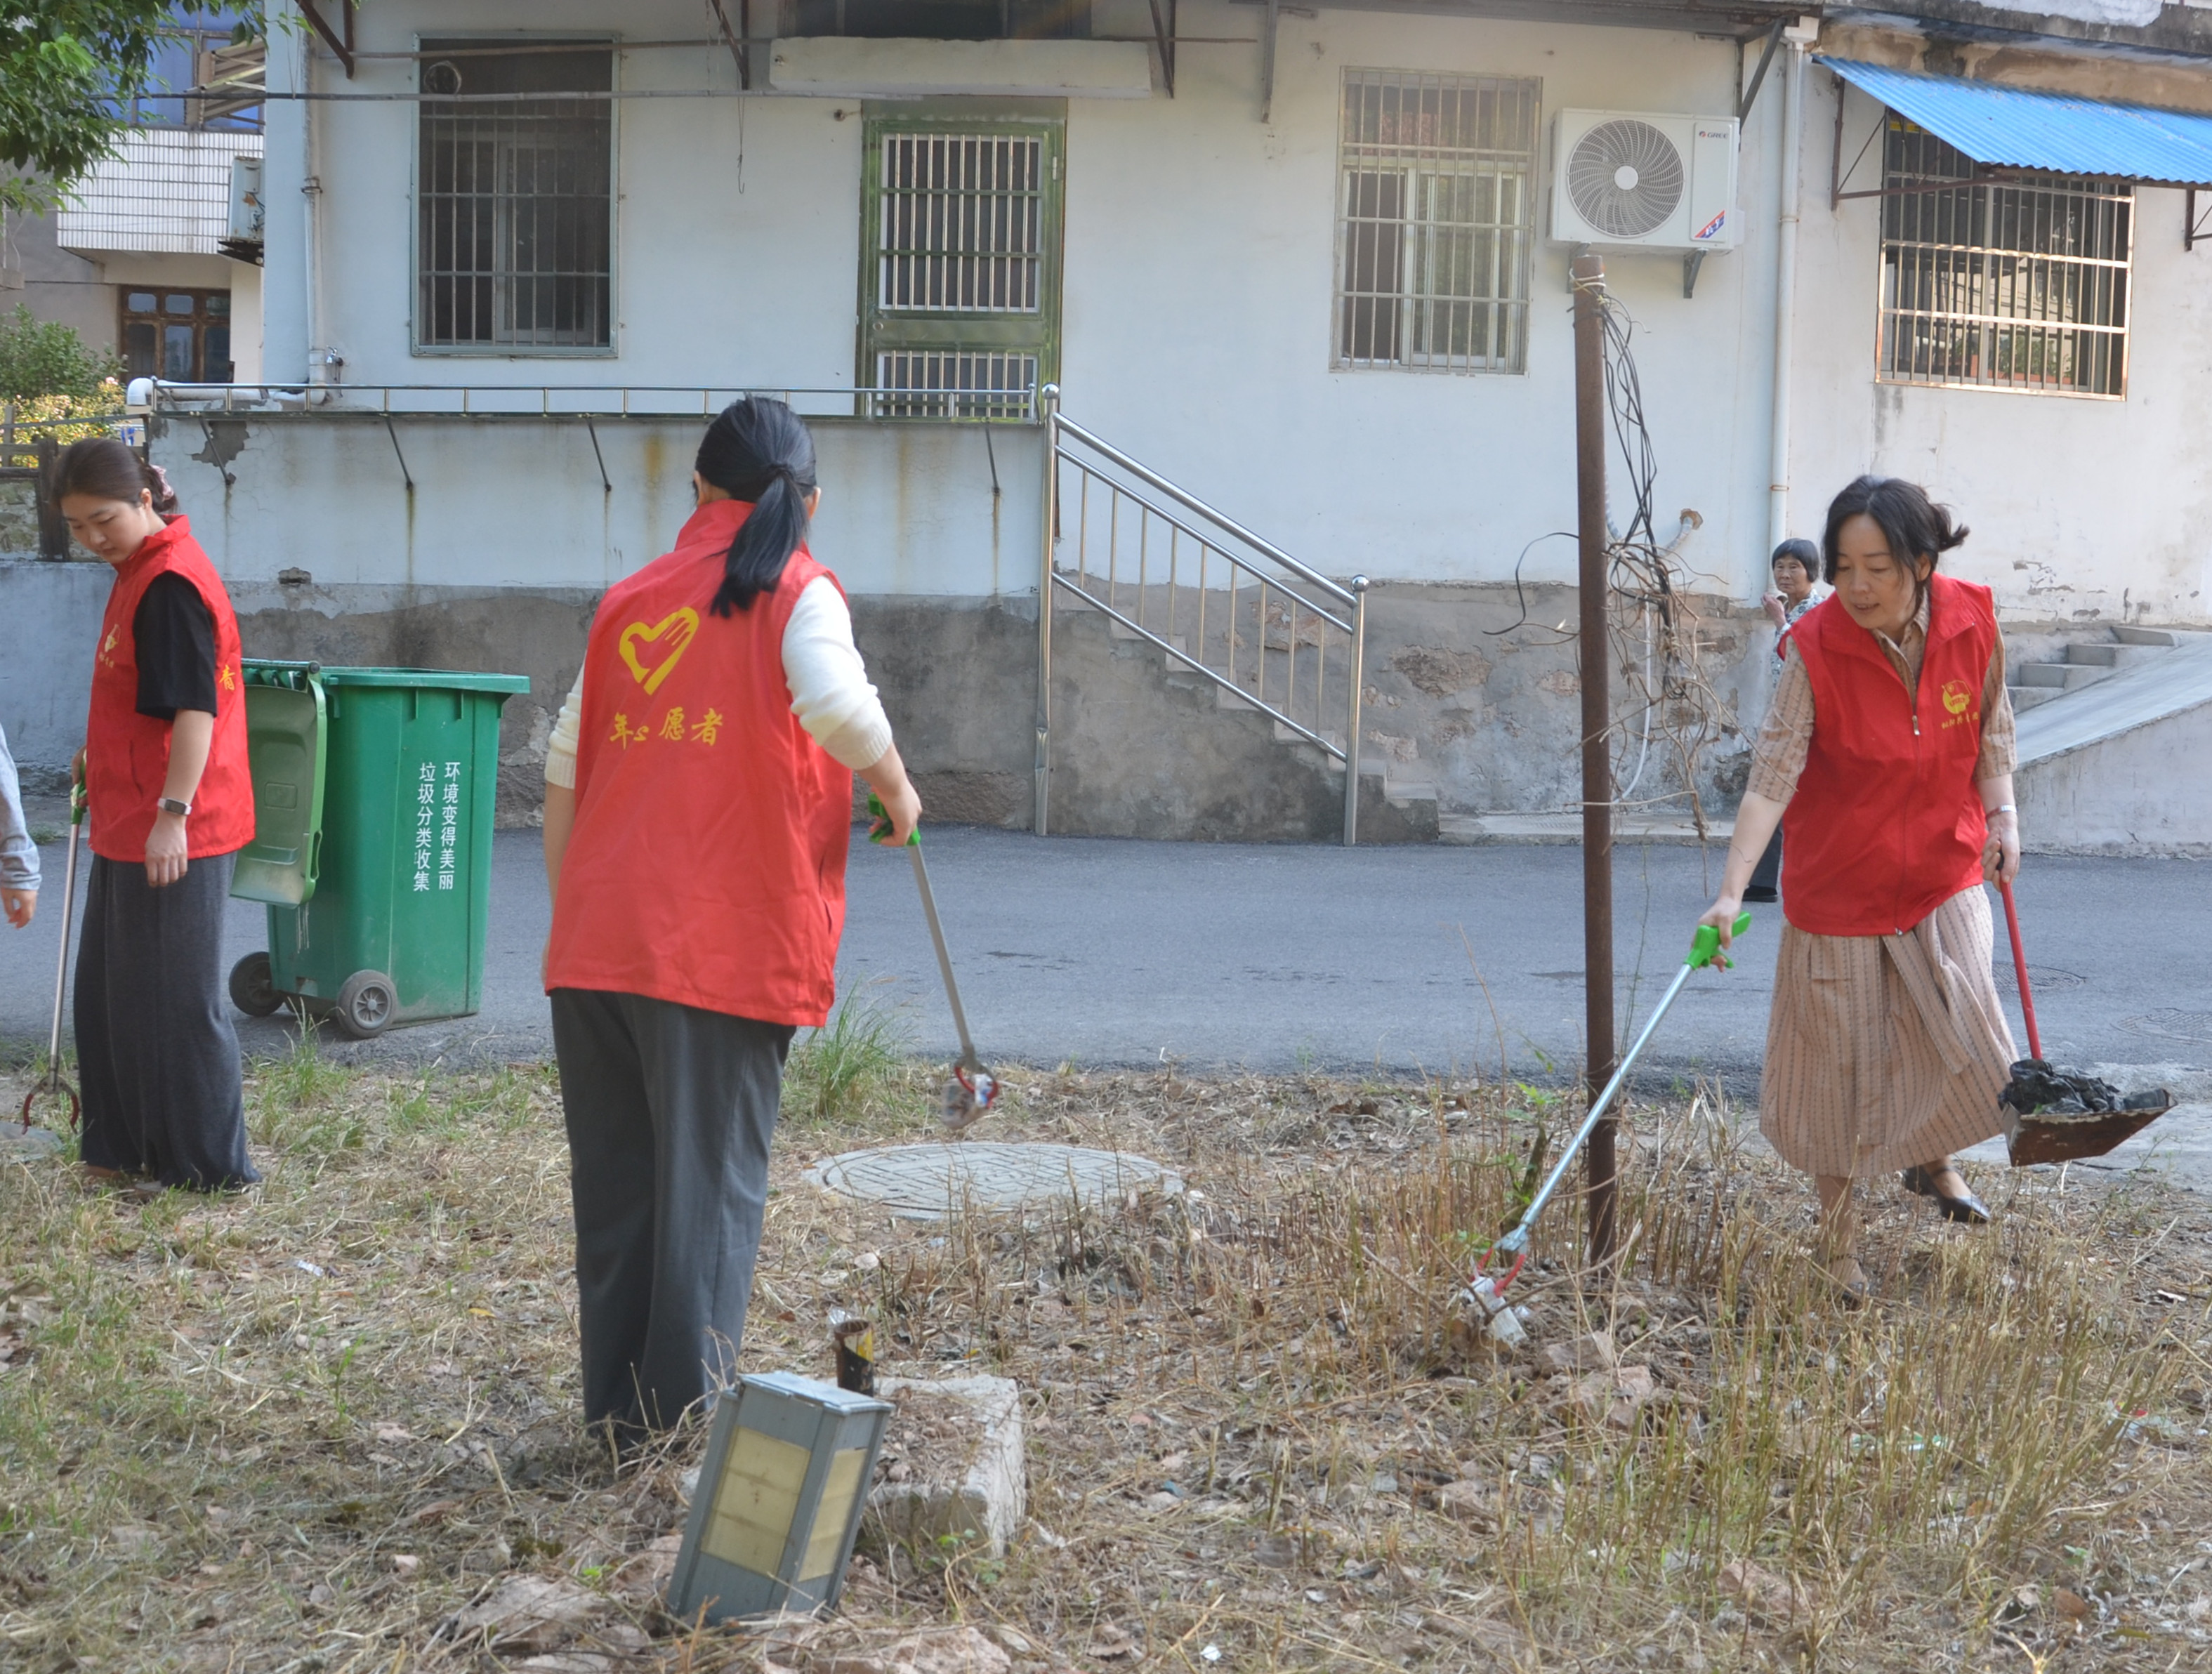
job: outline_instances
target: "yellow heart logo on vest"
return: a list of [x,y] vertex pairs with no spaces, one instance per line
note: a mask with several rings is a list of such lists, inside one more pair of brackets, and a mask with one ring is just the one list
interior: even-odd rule
[[[678,610],[655,625],[635,622],[623,628],[618,642],[619,652],[635,678],[648,695],[654,693],[667,676],[697,633],[700,619],[697,611],[687,607]],[[640,656],[639,645],[654,645],[665,638],[668,641],[659,661],[649,668]]]
[[1964,714],[1970,706],[1972,700],[1971,689],[1965,681],[1954,679],[1946,682],[1942,691],[1942,701],[1946,710],[1954,716]]

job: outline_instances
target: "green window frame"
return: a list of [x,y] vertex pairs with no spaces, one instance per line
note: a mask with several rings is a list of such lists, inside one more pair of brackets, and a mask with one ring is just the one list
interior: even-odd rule
[[1057,379],[1060,336],[1065,123],[1062,118],[981,118],[946,115],[870,117],[865,123],[858,381],[867,417],[1025,422],[1034,415],[1033,390]]

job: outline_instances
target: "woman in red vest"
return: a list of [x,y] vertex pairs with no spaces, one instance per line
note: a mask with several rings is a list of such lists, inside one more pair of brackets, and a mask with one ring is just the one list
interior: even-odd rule
[[1983,882],[2016,876],[2021,849],[2013,800],[2014,723],[1990,590],[1936,573],[1937,560],[1966,537],[1915,484],[1863,476],[1831,504],[1824,538],[1825,572],[1836,593],[1796,622],[1735,828],[1720,896],[1700,922],[1718,926],[1724,946],[1755,863],[1778,823],[1784,831],[1782,934],[1762,1081],[1761,1130],[1787,1161],[1814,1176],[1822,1208],[1824,1259],[1847,1303],[1863,1301],[1869,1283],[1856,1257],[1853,1181],[1893,1170],[1950,1219],[1982,1225],[1989,1212],[1960,1176],[1949,1154],[2002,1131],[1998,1099],[2015,1051],[1991,978],[1992,920]]
[[74,1016],[82,1094],[82,1159],[89,1174],[106,1180],[142,1176],[137,1190],[235,1188],[259,1180],[246,1155],[239,1046],[224,1000],[221,937],[235,853],[254,832],[238,628],[226,591],[161,476],[119,441],[101,437],[70,444],[56,464],[56,494],[74,538],[116,569],[96,648],[85,745],[74,765],[86,792],[92,860],[76,983]]
[[672,551],[610,591],[596,614],[580,674],[550,754],[544,842],[555,908],[545,967],[572,1162],[586,1420],[629,1439],[667,1425],[732,1379],[759,1243],[782,1066],[796,1028],[823,1025],[833,1001],[855,770],[881,797],[903,842],[921,811],[856,649],[842,590],[805,545],[818,493],[811,437],[783,403],[753,397],[724,409],[702,440],[694,479],[698,504]]

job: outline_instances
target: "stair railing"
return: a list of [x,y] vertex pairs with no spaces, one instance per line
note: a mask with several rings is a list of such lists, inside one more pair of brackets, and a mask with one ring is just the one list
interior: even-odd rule
[[1313,569],[1060,414],[1058,386],[1047,385],[1038,394],[1045,428],[1034,829],[1048,834],[1052,716],[1051,666],[1054,619],[1061,597],[1099,612],[1165,653],[1171,667],[1188,670],[1257,710],[1344,767],[1343,843],[1357,842],[1366,577],[1340,584]]

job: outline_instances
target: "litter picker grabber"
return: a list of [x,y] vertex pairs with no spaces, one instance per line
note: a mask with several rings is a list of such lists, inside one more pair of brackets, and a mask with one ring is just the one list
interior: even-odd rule
[[2043,1057],[2018,913],[2010,883],[1999,882],[2031,1057],[2011,1065],[2012,1076],[2000,1099],[2015,1115],[2008,1134],[2008,1157],[2013,1167],[2068,1161],[2106,1155],[2172,1107],[2172,1094],[2164,1089],[2124,1096],[2108,1083],[2090,1076],[2055,1070]]
[[70,846],[67,864],[48,1062],[48,1076],[42,1083],[34,1083],[24,1100],[21,1113],[22,1131],[30,1131],[33,1106],[42,1094],[49,1097],[67,1096],[70,1128],[74,1131],[81,1124],[81,1102],[77,1089],[62,1078],[59,1047],[62,1013],[65,992],[80,834],[85,814],[84,788],[81,784],[72,784]]
[[[939,1119],[954,1132],[963,1131],[984,1114],[997,1096],[999,1083],[975,1051],[922,852],[918,829],[906,842],[961,1046],[961,1056],[943,1089]],[[872,793],[867,804],[872,819],[870,841],[883,845],[894,828],[879,798]]]
[[[1492,1336],[1508,1345],[1519,1343],[1525,1332],[1503,1295],[1524,1265],[1533,1228],[1601,1119],[1609,1109],[1632,1067],[1692,973],[1710,964],[1729,969],[1733,964],[1720,950],[1718,928],[1702,925],[1695,932],[1692,949],[1630,1049],[1516,1225],[1482,1254],[1470,1284],[1457,1298],[1462,1306],[1480,1307]],[[1494,1280],[1485,1271],[1493,1258],[1510,1257],[1510,1266]],[[1746,933],[1753,917],[1744,912],[1731,925],[1731,937]]]

